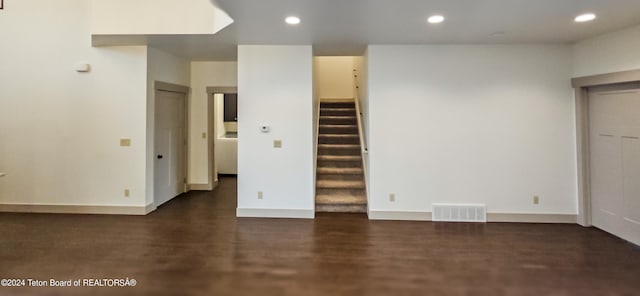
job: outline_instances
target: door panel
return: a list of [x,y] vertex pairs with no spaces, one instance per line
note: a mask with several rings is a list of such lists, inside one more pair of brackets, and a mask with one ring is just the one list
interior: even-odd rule
[[589,90],[590,130],[591,196],[593,225],[627,240],[640,244],[640,85],[622,85],[617,89],[610,86],[603,88]]
[[155,196],[155,205],[158,206],[179,195],[185,191],[186,163],[186,149],[185,95],[178,93],[162,91],[156,91],[155,149],[156,155],[154,172],[155,176],[154,194]]
[[628,220],[636,225],[640,225],[640,139],[629,137],[622,137],[622,144],[623,166],[623,188],[624,204],[628,206],[623,209],[625,212],[625,216]]

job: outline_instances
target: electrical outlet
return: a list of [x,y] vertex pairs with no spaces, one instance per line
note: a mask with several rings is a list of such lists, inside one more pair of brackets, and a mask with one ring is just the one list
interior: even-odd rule
[[537,204],[535,205],[539,204],[539,196],[537,195],[536,194],[533,198],[533,204]]
[[207,133],[203,132],[202,134],[202,138],[205,139],[206,139],[207,135]]
[[258,199],[263,199],[263,193],[264,192],[260,191],[258,193]]
[[395,193],[391,193],[389,196],[389,201],[391,202],[395,202]]
[[282,146],[282,140],[274,140],[273,147],[276,148],[281,148]]
[[125,189],[124,191],[124,195],[125,197],[129,197],[130,195],[130,190],[129,189]]

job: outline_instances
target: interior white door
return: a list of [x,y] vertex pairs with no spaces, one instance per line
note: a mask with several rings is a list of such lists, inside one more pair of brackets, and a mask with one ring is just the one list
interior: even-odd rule
[[156,91],[155,136],[155,170],[154,185],[155,205],[159,206],[184,192],[186,188],[186,133],[185,110],[185,94],[165,91]]
[[591,165],[591,193],[592,225],[636,244],[640,245],[640,84],[627,84],[623,85],[594,88],[589,90],[590,157]]

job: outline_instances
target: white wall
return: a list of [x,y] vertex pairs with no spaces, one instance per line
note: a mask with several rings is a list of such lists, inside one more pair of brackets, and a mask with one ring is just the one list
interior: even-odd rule
[[321,56],[319,57],[315,57],[316,71],[317,75],[314,79],[318,89],[318,96],[323,99],[336,99],[354,98],[354,83],[353,79],[354,57],[348,56]]
[[[209,156],[207,139],[202,139],[202,133],[208,133],[208,112],[207,105],[208,95],[206,91],[207,87],[237,87],[237,62],[191,62],[191,84],[192,90],[190,110],[191,119],[190,120],[190,162],[189,179],[192,184],[208,184],[208,166],[210,162]],[[215,135],[208,135],[209,138]]]
[[127,35],[178,34],[214,34],[234,21],[225,13],[216,7],[208,0],[91,0],[91,33],[101,35],[115,35],[122,34]]
[[[486,45],[460,46],[368,46],[370,173],[370,211],[382,211],[431,212],[431,203],[486,203],[489,213],[530,213],[577,214],[575,131],[572,89],[570,84],[571,70],[571,48],[567,46],[528,46]],[[540,195],[540,205],[533,205],[532,199],[534,195]],[[396,202],[389,202],[389,193],[396,193]]]
[[[312,103],[312,46],[266,46],[240,45],[238,49],[238,89],[239,93],[238,108],[238,198],[238,216],[268,216],[275,212],[279,216],[313,217],[314,205]],[[270,133],[261,133],[258,128],[262,125],[267,125],[271,127]],[[273,142],[276,138],[282,140],[282,149],[273,148]],[[258,199],[257,194],[261,190],[264,194],[263,199]]]
[[619,31],[606,34],[576,43],[573,47],[573,71],[574,77],[586,76],[616,72],[628,70],[635,70],[640,69],[640,26],[637,26]]
[[[85,205],[145,206],[146,61],[146,47],[91,48],[89,38],[89,2],[82,0],[22,0],[8,3],[0,13],[0,39],[4,45],[0,47],[0,135],[0,172],[7,172],[7,176],[0,179],[0,204]],[[91,63],[91,73],[78,73],[73,70],[76,62]],[[132,147],[119,147],[119,138],[131,138]],[[123,193],[125,188],[131,189],[131,196],[126,198]]]
[[164,82],[186,86],[190,86],[190,62],[184,59],[148,46],[147,57],[147,131],[146,180],[147,187],[146,198],[146,203],[149,204],[154,200],[153,188],[154,176],[155,151],[154,150],[155,143],[154,139],[155,127],[155,81]]

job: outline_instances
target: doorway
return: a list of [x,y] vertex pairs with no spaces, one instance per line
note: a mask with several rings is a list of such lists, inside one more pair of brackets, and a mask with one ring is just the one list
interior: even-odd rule
[[574,87],[576,87],[576,105],[578,124],[579,185],[581,225],[594,226],[636,244],[640,245],[640,71],[631,71],[621,73],[574,79]]
[[187,188],[187,104],[187,100],[188,88],[184,88],[156,82],[155,101],[154,157],[155,155],[154,174],[154,203],[156,207],[160,206],[175,197],[185,192]]
[[207,87],[208,101],[208,124],[210,137],[209,146],[209,169],[210,177],[214,183],[218,183],[218,175],[237,175],[237,147],[238,143],[237,124],[238,119],[237,110],[237,87]]

